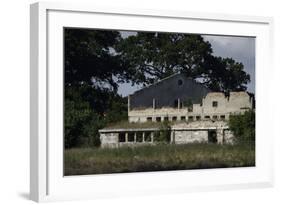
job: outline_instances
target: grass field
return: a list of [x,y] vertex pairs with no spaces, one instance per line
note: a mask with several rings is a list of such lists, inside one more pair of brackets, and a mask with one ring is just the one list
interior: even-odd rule
[[244,145],[229,145],[207,144],[166,145],[131,147],[125,147],[112,149],[88,148],[67,149],[64,153],[64,175],[78,175],[95,174],[120,173],[154,171],[175,170],[195,169],[214,168],[239,167],[255,166],[255,153],[254,146]]

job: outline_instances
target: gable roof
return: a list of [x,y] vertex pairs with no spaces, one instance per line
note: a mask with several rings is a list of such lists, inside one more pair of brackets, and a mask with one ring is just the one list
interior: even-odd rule
[[158,81],[133,93],[130,97],[130,108],[143,108],[152,107],[153,101],[155,102],[156,107],[173,107],[175,103],[175,100],[179,99],[183,102],[191,101],[194,103],[200,103],[203,97],[211,91],[208,88],[183,74],[184,73],[177,73],[172,75]]
[[194,83],[204,87],[210,91],[212,91],[208,89],[210,88],[208,88],[204,85],[198,82],[190,77],[185,76],[184,73],[182,73],[178,72],[166,77],[159,80],[158,81],[144,87],[136,91],[132,94],[130,95],[133,95],[144,90],[148,89],[152,87],[157,86],[163,82],[164,81],[166,81],[175,77],[181,76],[193,82]]

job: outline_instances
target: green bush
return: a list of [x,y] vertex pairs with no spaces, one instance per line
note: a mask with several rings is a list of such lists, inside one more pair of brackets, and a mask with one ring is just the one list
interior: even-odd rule
[[124,98],[111,92],[84,85],[79,86],[65,86],[64,111],[64,144],[65,148],[84,147],[90,147],[94,146],[96,147],[100,145],[100,140],[98,130],[104,127],[107,123],[118,122],[123,120],[127,120],[127,100]]
[[154,140],[155,142],[164,143],[168,143],[170,141],[171,129],[171,128],[168,122],[164,121],[165,122],[161,123],[160,130],[154,133]]
[[64,126],[64,144],[65,148],[79,147],[98,146],[100,145],[100,141],[98,135],[98,130],[104,125],[104,121],[95,113],[91,110],[87,102],[79,101],[72,101],[66,99],[65,103]]
[[230,129],[234,134],[236,138],[238,143],[254,143],[255,141],[255,111],[253,110],[248,110],[250,111],[246,111],[244,114],[236,115],[231,115],[229,119],[229,127]]

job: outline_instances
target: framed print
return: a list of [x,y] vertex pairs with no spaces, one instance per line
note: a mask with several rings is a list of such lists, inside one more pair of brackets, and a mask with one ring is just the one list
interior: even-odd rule
[[180,192],[273,186],[273,168],[272,155],[273,137],[270,133],[270,122],[271,114],[267,109],[271,104],[269,96],[271,75],[268,70],[272,68],[272,19],[267,17],[259,17],[205,14],[177,11],[162,11],[116,8],[98,8],[93,5],[83,5],[48,3],[31,4],[31,149],[30,153],[31,169],[30,198],[35,201],[63,200]]

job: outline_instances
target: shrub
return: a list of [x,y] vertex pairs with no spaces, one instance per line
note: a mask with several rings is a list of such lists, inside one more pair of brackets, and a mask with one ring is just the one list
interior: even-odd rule
[[244,114],[236,115],[231,115],[229,119],[229,127],[230,129],[234,134],[236,138],[238,143],[254,143],[255,141],[255,111],[253,110],[248,110],[250,111],[246,111]]
[[163,121],[165,122],[161,123],[160,130],[154,133],[154,141],[157,142],[164,143],[168,143],[170,140],[171,130],[171,126],[170,128],[169,122]]
[[102,128],[107,124],[113,122],[118,122],[127,119],[127,103],[126,99],[118,95],[108,91],[84,85],[78,86],[65,86],[64,111],[64,144],[65,148],[84,147],[98,147],[100,144],[100,140],[98,130]]
[[65,100],[64,128],[64,144],[65,148],[79,147],[98,146],[100,145],[100,142],[98,134],[98,130],[104,125],[104,121],[95,113],[91,110],[87,102]]

